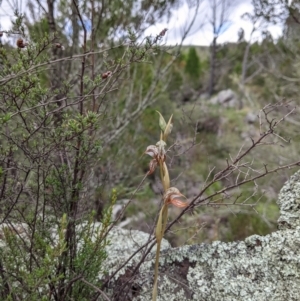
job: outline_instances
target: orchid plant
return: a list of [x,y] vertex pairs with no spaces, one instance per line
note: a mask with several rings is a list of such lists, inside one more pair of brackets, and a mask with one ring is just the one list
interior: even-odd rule
[[186,197],[175,187],[170,187],[170,179],[168,170],[166,162],[166,145],[167,138],[171,132],[173,127],[172,120],[173,115],[172,114],[167,124],[161,113],[157,111],[159,115],[159,125],[161,130],[160,139],[155,145],[151,145],[146,148],[145,154],[151,155],[152,159],[149,164],[149,168],[148,175],[152,174],[158,166],[160,170],[160,175],[164,191],[163,198],[163,204],[160,211],[156,226],[155,234],[157,243],[154,277],[154,283],[152,297],[152,301],[156,301],[157,297],[157,286],[158,274],[159,258],[161,246],[162,239],[164,235],[166,227],[168,216],[168,206],[171,204],[179,208],[185,208],[188,204],[178,199],[179,198]]

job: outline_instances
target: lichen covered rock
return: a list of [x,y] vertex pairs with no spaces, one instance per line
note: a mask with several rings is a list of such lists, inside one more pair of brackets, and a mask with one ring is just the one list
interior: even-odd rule
[[300,211],[300,171],[296,172],[290,179],[290,180],[286,182],[281,191],[279,195],[277,203],[280,209],[280,216],[278,220],[278,226],[280,230],[289,229],[299,229],[300,225],[300,217],[299,219]]
[[[278,231],[264,237],[256,235],[251,236],[243,241],[230,243],[216,242],[210,245],[204,244],[174,248],[166,248],[161,252],[158,301],[180,301],[188,300],[207,301],[232,301],[236,300],[249,301],[271,300],[275,301],[300,300],[300,170],[285,184],[280,193],[278,200],[281,214],[278,223],[279,227]],[[153,260],[148,259],[140,268],[133,282],[135,289],[134,300],[145,301],[151,300],[151,292],[153,281]]]

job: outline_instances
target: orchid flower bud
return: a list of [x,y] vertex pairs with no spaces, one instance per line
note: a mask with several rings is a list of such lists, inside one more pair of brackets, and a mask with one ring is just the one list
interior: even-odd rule
[[159,125],[162,131],[165,131],[166,126],[166,122],[164,118],[160,112],[159,111],[155,111],[159,114]]

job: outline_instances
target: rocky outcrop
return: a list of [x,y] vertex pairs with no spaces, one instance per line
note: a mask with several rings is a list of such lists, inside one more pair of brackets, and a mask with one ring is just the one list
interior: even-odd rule
[[218,93],[217,95],[210,99],[210,103],[215,105],[218,104],[219,104],[225,107],[238,107],[238,102],[236,93],[230,89],[226,89],[228,90],[223,90]]
[[[278,231],[266,236],[253,235],[243,241],[230,243],[216,242],[210,245],[206,244],[169,248],[166,242],[161,253],[159,284],[159,301],[182,301],[186,300],[209,301],[229,301],[237,300],[250,301],[271,300],[275,301],[300,300],[300,188],[300,170],[285,184],[280,193],[278,200],[278,204],[280,208],[280,217],[278,221]],[[123,232],[120,237],[113,240],[110,247],[107,267],[111,274],[119,264],[126,259],[136,250],[150,238],[140,232],[135,232],[135,234],[122,239]],[[153,278],[153,259],[154,255],[152,252],[141,266],[132,281],[132,285],[135,289],[132,300],[151,300],[151,293]],[[129,266],[118,274],[117,278],[133,267],[139,258],[133,258]],[[123,241],[127,247],[123,247]]]

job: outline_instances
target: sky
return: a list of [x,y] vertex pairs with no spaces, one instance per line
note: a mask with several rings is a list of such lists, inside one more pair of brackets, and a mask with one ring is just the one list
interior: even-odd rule
[[[245,37],[247,41],[249,39],[252,28],[251,22],[243,20],[241,17],[244,13],[251,13],[253,10],[251,0],[227,0],[230,2],[236,1],[236,4],[228,8],[228,20],[221,29],[218,40],[219,43],[230,42],[236,42],[238,39],[238,32],[240,28],[243,28],[245,32]],[[211,16],[211,11],[210,0],[200,0],[201,2],[195,22],[188,36],[185,40],[183,44],[188,45],[210,45],[213,39],[214,34],[213,33],[212,27],[209,23]],[[163,28],[168,27],[167,44],[173,45],[180,42],[182,34],[188,23],[193,18],[195,11],[195,7],[189,8],[187,1],[186,3],[177,10],[173,12],[173,16],[170,22],[164,22],[151,27],[147,30],[147,34],[153,34],[153,35]],[[282,31],[282,25],[274,25],[272,26],[268,26],[267,28],[275,39],[281,35]],[[261,39],[261,31],[258,30],[253,36],[252,41]]]
[[[184,4],[178,9],[173,9],[173,16],[169,21],[165,21],[152,26],[146,30],[146,35],[155,35],[165,28],[169,28],[165,38],[165,43],[169,45],[173,45],[181,43],[181,38],[185,29],[193,18],[197,7],[190,5],[189,7],[188,3],[196,2],[198,0],[185,0]],[[218,43],[231,42],[236,42],[238,38],[238,32],[240,28],[244,28],[246,40],[249,40],[250,33],[252,29],[252,25],[251,22],[245,21],[240,17],[245,13],[251,13],[252,9],[251,0],[224,0],[230,3],[236,3],[230,7],[227,7],[228,19],[219,31]],[[209,22],[211,18],[211,9],[210,5],[212,0],[199,0],[201,3],[198,10],[194,24],[191,29],[183,44],[188,45],[208,45],[212,42],[213,36],[212,28]],[[13,15],[12,4],[20,9],[24,11],[24,6],[27,0],[2,0],[2,3],[0,7],[0,22],[1,30],[5,30],[9,29],[11,23],[11,19]],[[279,25],[268,26],[268,29],[275,39],[280,35],[283,28]],[[261,38],[261,31],[257,31],[252,40],[253,41]]]

